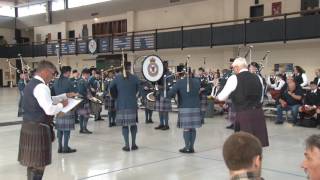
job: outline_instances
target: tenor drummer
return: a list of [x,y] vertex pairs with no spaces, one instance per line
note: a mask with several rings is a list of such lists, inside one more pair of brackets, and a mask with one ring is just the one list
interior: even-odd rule
[[183,129],[183,136],[185,143],[185,147],[179,150],[182,153],[194,153],[194,145],[196,137],[196,128],[200,128],[202,126],[200,112],[200,101],[199,97],[200,87],[200,82],[198,78],[193,78],[187,75],[191,73],[191,68],[186,75],[186,77],[177,81],[169,92],[167,97],[171,98],[175,97],[176,93],[178,96],[178,106],[179,110],[177,127]]
[[141,81],[140,91],[140,95],[142,99],[142,102],[145,107],[145,123],[148,124],[153,123],[152,116],[155,104],[155,102],[148,100],[147,97],[148,94],[153,92],[152,88],[153,88],[152,84],[150,82],[146,81]]
[[[155,110],[159,112],[160,123],[159,126],[155,127],[156,130],[169,130],[169,112],[173,110],[172,109],[171,100],[167,98],[164,97],[165,91],[168,92],[173,83],[173,79],[174,79],[168,67],[168,61],[163,61],[164,68],[164,72],[162,78],[157,82],[158,86],[158,90],[156,94],[156,105]],[[165,83],[166,81],[166,85]]]
[[[116,106],[116,126],[122,126],[122,134],[124,138],[125,146],[121,149],[124,151],[136,150],[139,148],[136,144],[137,125],[136,124],[138,120],[137,108],[137,96],[139,89],[140,82],[137,76],[130,73],[131,66],[131,62],[124,62],[125,69],[122,73],[117,75],[111,83],[110,87],[110,91],[112,96],[115,100]],[[129,130],[130,128],[132,142],[130,150],[129,139]]]
[[267,129],[264,115],[262,109],[261,101],[263,93],[263,85],[257,75],[249,72],[247,64],[246,59],[239,57],[232,63],[232,67],[236,75],[232,75],[227,81],[226,85],[218,96],[218,100],[223,101],[227,99],[230,96],[236,112],[235,125],[235,131],[244,131],[252,134],[256,136],[261,142],[262,146],[268,146],[269,144]]

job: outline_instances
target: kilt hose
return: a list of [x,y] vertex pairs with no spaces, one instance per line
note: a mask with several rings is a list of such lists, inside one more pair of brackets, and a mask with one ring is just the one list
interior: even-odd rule
[[43,167],[51,164],[52,152],[52,133],[48,125],[43,123],[29,122],[23,122],[22,127],[20,133],[18,160],[21,165],[29,167]]

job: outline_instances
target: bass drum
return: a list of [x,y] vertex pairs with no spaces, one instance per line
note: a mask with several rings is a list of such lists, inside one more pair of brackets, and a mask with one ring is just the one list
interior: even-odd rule
[[134,62],[133,70],[135,75],[136,75],[142,80],[146,80],[152,82],[156,82],[159,80],[160,80],[163,75],[164,71],[164,66],[162,61],[159,56],[153,55],[149,55],[151,56],[142,56],[136,59]]

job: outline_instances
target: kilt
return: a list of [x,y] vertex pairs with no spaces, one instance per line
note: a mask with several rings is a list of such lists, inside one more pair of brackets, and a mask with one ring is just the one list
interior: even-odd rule
[[115,101],[112,97],[108,96],[107,95],[104,101],[105,103],[105,110],[112,111],[116,110],[115,109]]
[[23,122],[22,127],[20,133],[20,137],[18,157],[18,161],[19,161],[21,165],[29,167],[43,167],[48,165],[51,164],[52,152],[52,144],[51,137],[52,135],[49,127],[42,125],[38,123],[27,122]]
[[208,102],[207,95],[205,94],[201,94],[200,97],[200,111],[202,112],[206,112],[207,110]]
[[91,108],[90,110],[90,105],[87,101],[87,103],[82,102],[82,104],[80,105],[78,110],[77,111],[78,115],[83,116],[86,118],[89,118],[90,116]]
[[268,134],[264,114],[262,108],[257,108],[255,109],[251,109],[238,112],[236,112],[235,125],[235,130],[236,132],[241,131],[243,131],[251,134],[257,137],[260,141],[263,147],[269,146]]
[[75,128],[75,116],[74,111],[71,111],[65,114],[60,116],[58,115],[55,120],[55,128],[58,130],[65,131],[74,130]]
[[148,100],[147,98],[143,98],[143,102],[146,109],[153,110],[155,109],[155,106],[156,102]]
[[229,122],[233,124],[235,123],[236,115],[235,108],[233,104],[232,103],[228,103],[229,106],[228,117]]
[[202,126],[200,112],[200,108],[179,108],[178,118],[177,125],[178,128],[190,129],[191,128],[199,128]]
[[155,111],[164,112],[168,112],[172,111],[171,99],[166,98],[162,97],[161,96],[159,100],[156,100],[155,109]]
[[117,110],[116,113],[116,125],[119,126],[128,126],[135,125],[137,122],[138,113],[137,115],[137,109],[124,109],[122,110]]

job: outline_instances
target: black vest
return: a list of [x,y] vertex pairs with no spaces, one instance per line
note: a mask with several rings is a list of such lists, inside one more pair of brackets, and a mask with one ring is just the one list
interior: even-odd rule
[[232,102],[234,105],[236,112],[238,112],[248,110],[253,108],[258,107],[261,105],[262,90],[262,86],[260,80],[258,76],[247,71],[244,71],[236,75],[237,79],[237,85],[236,90],[232,92],[231,97]]
[[299,85],[303,83],[303,81],[302,74],[298,74],[300,75],[294,75],[294,79],[297,85]]
[[24,89],[24,93],[23,106],[24,112],[23,119],[24,121],[33,122],[45,122],[49,117],[40,106],[37,100],[34,96],[33,93],[34,89],[37,85],[43,83],[39,80],[34,78],[33,79],[29,81],[29,82]]

